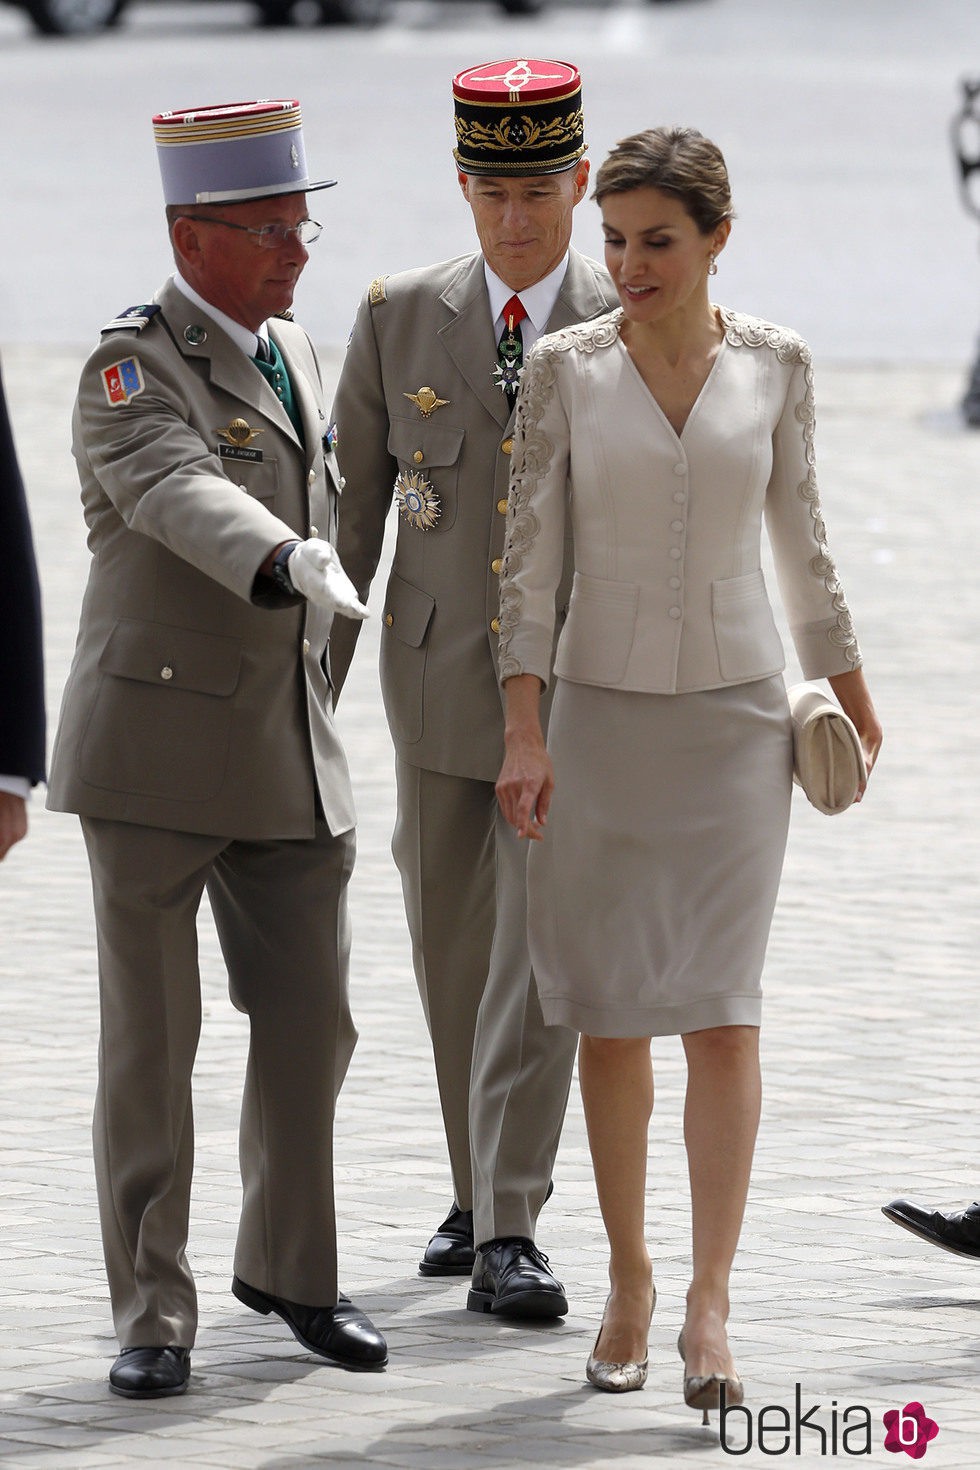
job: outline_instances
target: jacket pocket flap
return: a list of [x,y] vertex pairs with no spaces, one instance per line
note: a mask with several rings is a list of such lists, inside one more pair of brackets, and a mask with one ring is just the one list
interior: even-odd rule
[[411,647],[419,647],[424,638],[436,604],[432,597],[393,573],[387,587],[384,612],[385,628]]
[[[463,428],[435,424],[417,418],[413,420],[393,420],[390,425],[388,440],[388,449],[392,457],[403,463],[416,465],[423,470],[427,466],[445,466],[455,464],[459,457],[464,435]],[[420,460],[416,459],[417,454],[423,455]]]
[[243,650],[239,640],[133,619],[122,619],[115,626],[100,657],[99,666],[102,672],[143,682],[220,696],[230,695],[238,685]]

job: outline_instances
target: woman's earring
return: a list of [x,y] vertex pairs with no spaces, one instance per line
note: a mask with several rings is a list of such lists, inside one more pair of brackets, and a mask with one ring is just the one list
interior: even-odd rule
[[708,269],[707,273],[712,276],[716,275],[718,270],[715,255],[711,254],[709,257]]

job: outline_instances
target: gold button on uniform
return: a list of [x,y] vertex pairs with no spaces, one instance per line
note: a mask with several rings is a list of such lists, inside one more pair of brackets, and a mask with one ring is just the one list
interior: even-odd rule
[[514,443],[513,438],[509,437],[502,442],[501,447],[502,452],[508,455],[512,453]]
[[421,464],[424,459],[424,453],[420,450],[416,450],[413,455],[413,461],[417,464]]
[[309,639],[304,638],[303,643],[303,654],[309,654],[311,646]]
[[170,680],[173,676],[173,669],[169,666],[165,666],[161,669],[160,674],[161,678],[165,680]]
[[499,575],[502,569],[502,559],[496,557],[491,563],[491,568],[492,572]]
[[500,627],[499,619],[496,617],[492,619],[490,625],[491,631],[495,633],[499,633]]
[[501,514],[506,514],[508,506],[508,500],[505,498],[497,501],[497,511]]
[[316,471],[311,469],[308,475],[308,482],[311,486],[315,483],[316,477]]
[[385,614],[384,620],[385,624],[389,628],[393,626],[393,616],[390,612]]
[[310,536],[316,539],[319,535],[318,527],[314,525],[311,525],[310,530]]

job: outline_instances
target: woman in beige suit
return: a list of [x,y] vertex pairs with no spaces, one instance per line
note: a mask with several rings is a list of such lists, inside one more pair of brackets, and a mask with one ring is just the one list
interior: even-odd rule
[[[783,655],[761,569],[761,529],[765,519],[790,628],[805,678],[826,677],[859,731],[871,771],[881,737],[844,595],[829,551],[814,473],[812,376],[807,345],[791,331],[711,304],[707,285],[729,236],[733,214],[725,162],[716,146],[691,129],[655,129],[623,140],[599,169],[595,194],[603,213],[606,262],[622,303],[610,316],[542,338],[529,357],[519,399],[501,606],[501,675],[507,699],[506,757],[497,788],[503,812],[519,834],[535,841],[529,866],[530,943],[545,1020],[580,1030],[580,1079],[601,1210],[610,1242],[610,1295],[586,1375],[598,1389],[621,1391],[643,1387],[655,1289],[643,1230],[647,1135],[653,1097],[650,1037],[680,1033],[689,1066],[684,1128],[692,1195],[693,1273],[681,1339],[685,1401],[702,1410],[741,1401],[742,1389],[727,1342],[728,1282],[743,1215],[760,1107],[760,978],[784,853],[790,806],[792,751]],[[536,711],[550,674],[555,588],[567,529],[574,540],[575,582],[554,663],[556,691],[547,750]]]

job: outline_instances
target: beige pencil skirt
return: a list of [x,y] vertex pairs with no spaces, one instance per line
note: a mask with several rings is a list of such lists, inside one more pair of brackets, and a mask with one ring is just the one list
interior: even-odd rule
[[557,680],[548,738],[557,781],[543,841],[530,844],[528,873],[530,954],[545,1020],[596,1036],[615,1037],[679,1034],[724,1025],[761,1023],[761,976],[786,845],[792,784],[792,736],[784,681],[780,676],[721,689],[672,696],[629,692]]

